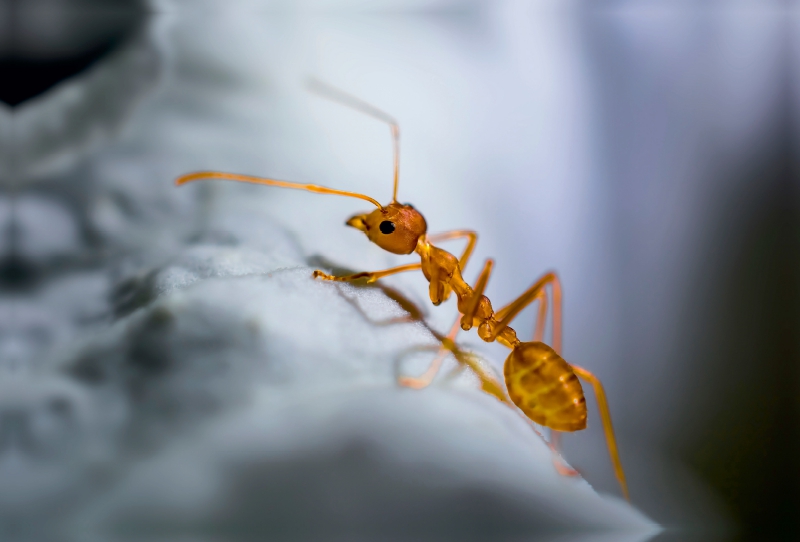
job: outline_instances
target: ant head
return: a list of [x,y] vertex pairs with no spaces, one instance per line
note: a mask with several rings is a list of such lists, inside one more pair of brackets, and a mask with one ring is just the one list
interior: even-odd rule
[[401,204],[394,201],[388,205],[363,215],[355,215],[346,222],[347,225],[363,231],[369,239],[383,249],[396,254],[410,254],[416,249],[418,238],[426,233],[427,227],[424,217],[409,204]]

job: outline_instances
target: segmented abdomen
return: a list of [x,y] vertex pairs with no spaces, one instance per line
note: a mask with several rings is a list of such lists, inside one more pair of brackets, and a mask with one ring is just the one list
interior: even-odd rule
[[580,383],[568,363],[546,344],[539,342],[518,343],[509,355],[504,364],[504,376],[510,398],[530,419],[539,424],[560,431],[577,431],[585,428],[587,415],[584,394]]

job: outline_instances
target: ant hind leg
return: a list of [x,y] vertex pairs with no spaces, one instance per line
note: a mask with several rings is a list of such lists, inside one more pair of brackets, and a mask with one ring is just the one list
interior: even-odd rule
[[551,429],[551,437],[548,445],[553,455],[553,463],[554,467],[558,473],[563,476],[572,477],[580,476],[580,472],[570,466],[564,461],[561,446],[561,434],[559,431]]
[[599,411],[605,434],[608,450],[614,469],[616,477],[621,487],[625,499],[629,501],[629,494],[625,477],[621,462],[614,432],[609,408],[604,388],[601,382],[594,374],[583,368],[572,364],[570,364],[575,374],[587,381],[593,386]]

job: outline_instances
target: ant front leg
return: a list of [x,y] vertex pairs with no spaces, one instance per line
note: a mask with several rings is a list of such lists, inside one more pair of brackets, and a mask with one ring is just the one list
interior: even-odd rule
[[412,271],[421,269],[421,263],[408,264],[384,270],[371,272],[363,272],[345,276],[336,276],[327,274],[320,270],[314,270],[312,277],[318,279],[331,281],[350,282],[365,279],[367,283],[372,283],[381,278],[395,274],[408,271]]

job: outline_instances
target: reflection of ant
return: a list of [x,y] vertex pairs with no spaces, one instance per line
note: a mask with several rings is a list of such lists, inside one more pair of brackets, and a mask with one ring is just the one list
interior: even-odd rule
[[[573,432],[586,428],[587,408],[578,375],[593,386],[613,466],[624,495],[628,499],[628,491],[618,452],[605,393],[600,380],[586,369],[567,363],[558,353],[561,348],[561,286],[556,273],[547,273],[515,300],[496,311],[483,293],[493,266],[493,260],[487,260],[473,289],[461,275],[475,247],[477,235],[474,231],[460,230],[428,236],[426,220],[412,205],[398,203],[397,198],[399,175],[399,127],[395,119],[365,102],[319,82],[312,82],[311,88],[329,98],[390,124],[394,148],[394,187],[392,200],[386,207],[367,195],[318,186],[215,171],[197,172],[178,177],[177,185],[200,179],[225,179],[357,198],[368,201],[377,208],[371,212],[354,216],[345,223],[364,232],[370,241],[393,254],[418,254],[422,261],[379,271],[333,276],[318,270],[313,273],[314,277],[323,280],[350,282],[361,280],[371,283],[383,277],[402,272],[420,270],[429,282],[429,295],[434,305],[439,305],[455,292],[460,317],[447,337],[436,334],[445,352],[452,352],[460,363],[467,365],[480,376],[483,389],[505,402],[511,402],[533,421],[556,431]],[[491,376],[469,356],[456,347],[454,341],[459,327],[465,331],[475,327],[480,338],[488,342],[497,341],[512,350],[504,365],[504,375],[508,396]],[[509,324],[527,305],[539,300],[539,313],[532,342],[521,342]],[[443,356],[439,355],[422,377],[400,379],[401,384],[416,388],[426,387],[438,372]],[[542,342],[547,311],[547,285],[552,289],[553,334],[551,347]],[[459,259],[432,243],[466,237],[467,245]]]

